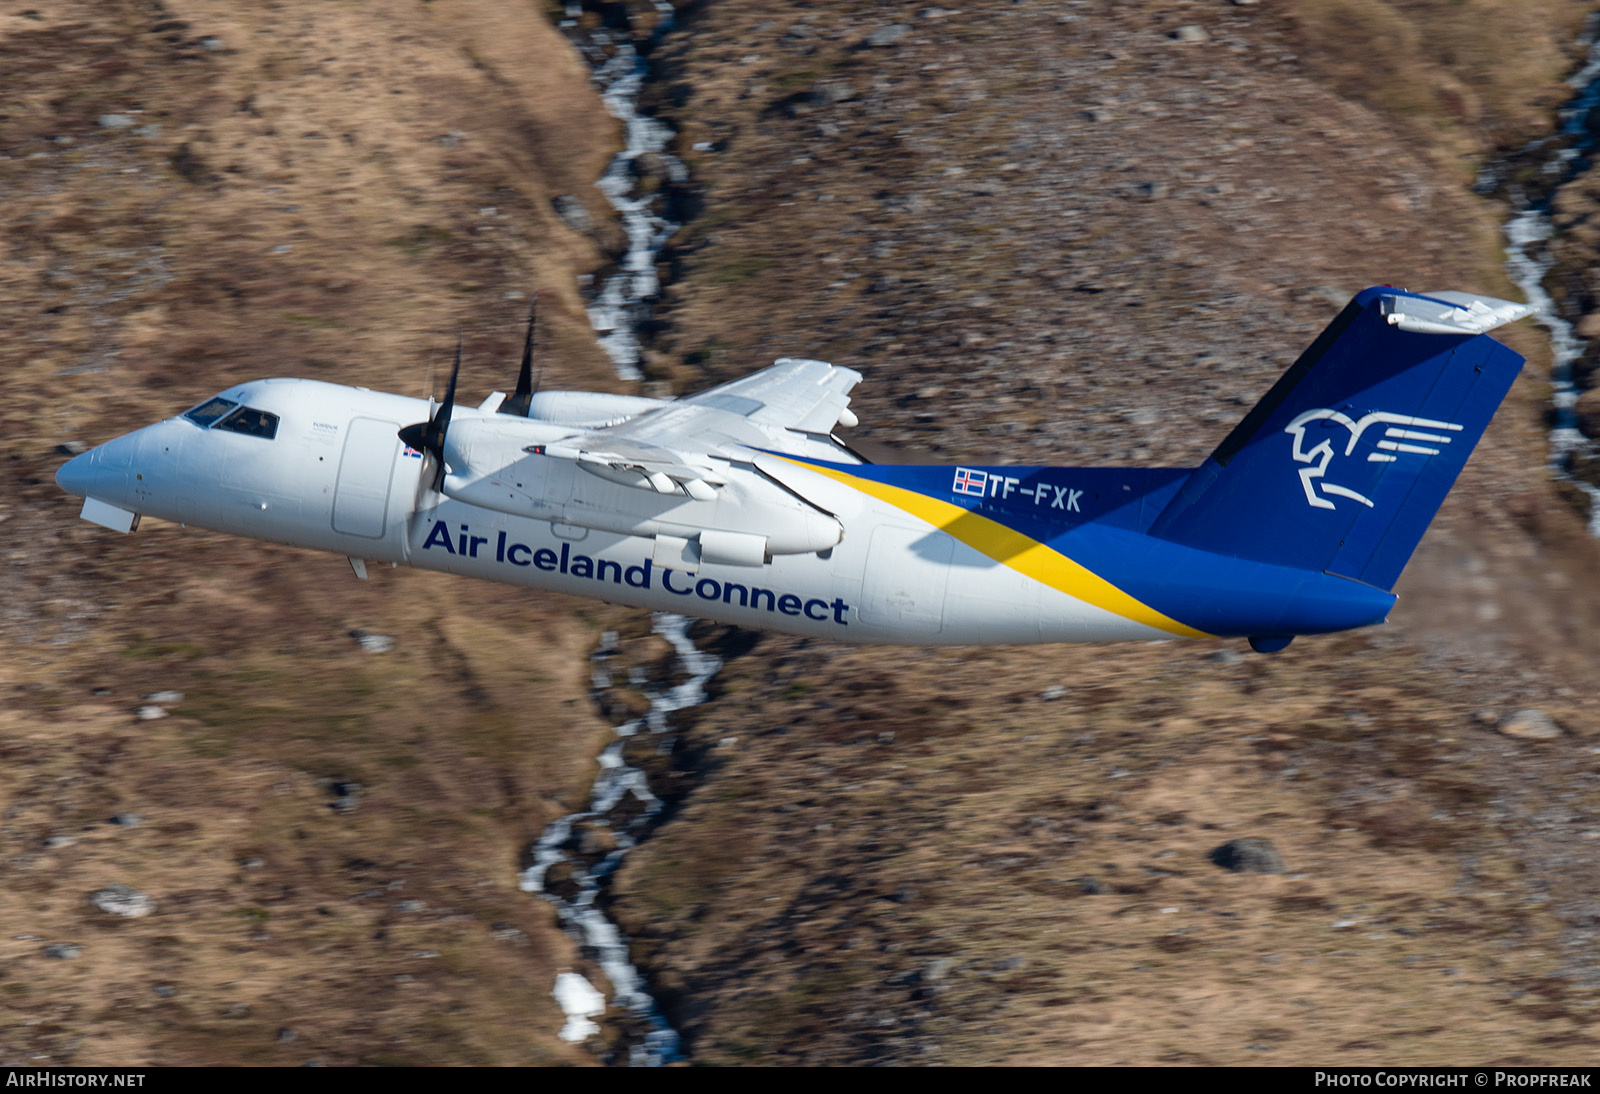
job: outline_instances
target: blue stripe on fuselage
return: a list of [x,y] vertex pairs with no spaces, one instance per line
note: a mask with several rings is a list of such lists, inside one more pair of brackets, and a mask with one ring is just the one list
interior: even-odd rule
[[813,463],[850,476],[913,491],[984,516],[1058,552],[1166,616],[1209,634],[1235,636],[1326,633],[1383,621],[1396,599],[1392,594],[1354,581],[1319,572],[1250,561],[1193,548],[1143,534],[1191,475],[1191,469],[1174,469],[895,465],[845,465],[791,458],[800,463]]
[[1012,467],[977,465],[825,465],[857,477],[911,490],[973,511],[1044,543],[1066,530],[1089,522],[1143,532],[1165,508],[1194,470],[1177,468],[1086,468],[1035,466]]

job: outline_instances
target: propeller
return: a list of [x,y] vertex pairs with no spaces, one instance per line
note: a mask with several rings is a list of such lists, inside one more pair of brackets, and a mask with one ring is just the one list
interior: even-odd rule
[[[538,295],[537,290],[532,297],[523,353],[518,380],[514,393],[502,402],[498,409],[498,413],[528,417],[532,395],[537,391],[538,383],[532,372],[532,363]],[[542,379],[543,364],[541,360],[539,378]]]
[[406,445],[432,455],[436,465],[434,489],[438,489],[445,475],[444,443],[453,409],[458,378],[462,359],[462,332],[458,326],[458,344],[452,371],[444,401],[427,421],[406,426],[398,431],[398,436]]

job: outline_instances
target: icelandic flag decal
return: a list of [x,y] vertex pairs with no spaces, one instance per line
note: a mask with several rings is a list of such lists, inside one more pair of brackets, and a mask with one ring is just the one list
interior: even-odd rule
[[987,472],[958,468],[954,471],[953,492],[971,495],[982,496],[987,492]]
[[421,451],[408,445],[404,447],[403,456],[410,458],[420,458],[422,454]]

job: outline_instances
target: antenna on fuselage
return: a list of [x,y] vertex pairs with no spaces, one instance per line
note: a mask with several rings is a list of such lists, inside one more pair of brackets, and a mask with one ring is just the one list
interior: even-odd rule
[[534,377],[532,370],[536,315],[539,294],[536,290],[532,296],[519,375],[514,393],[502,402],[498,409],[499,413],[527,417],[530,409],[532,396],[537,390],[542,377],[544,363],[541,359],[538,378]]

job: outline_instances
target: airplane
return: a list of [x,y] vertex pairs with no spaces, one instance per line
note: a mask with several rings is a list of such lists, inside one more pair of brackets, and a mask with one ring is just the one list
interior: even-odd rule
[[1244,637],[1256,652],[1278,652],[1294,639],[1386,622],[1398,577],[1524,362],[1486,332],[1532,313],[1531,306],[1461,292],[1417,293],[1380,285],[1355,297],[1198,468],[883,464],[870,462],[835,435],[858,422],[848,405],[860,373],[821,361],[785,358],[753,375],[677,400],[535,388],[531,315],[516,389],[469,407],[457,403],[460,343],[443,403],[306,379],[263,379],[231,387],[179,415],[116,438],[71,459],[56,474],[61,489],[84,499],[81,517],[116,532],[132,532],[143,516],[347,556],[358,578],[374,560],[805,636],[862,644],[947,645]]

